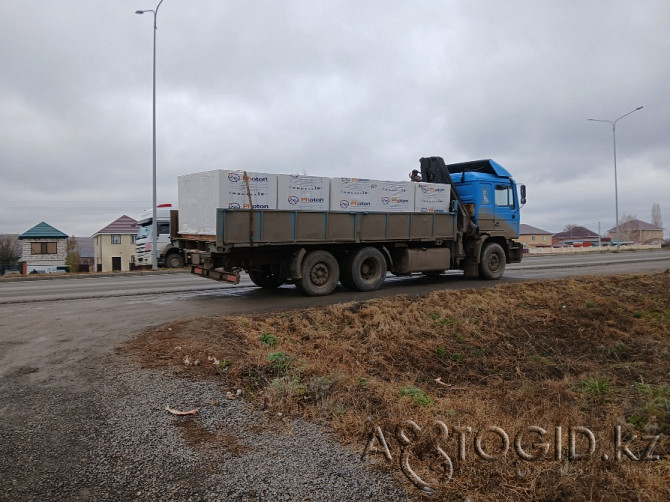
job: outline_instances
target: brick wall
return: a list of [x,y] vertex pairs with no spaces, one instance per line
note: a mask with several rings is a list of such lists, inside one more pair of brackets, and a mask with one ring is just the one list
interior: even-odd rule
[[[22,258],[23,261],[27,262],[28,274],[30,271],[30,266],[64,266],[66,257],[67,239],[62,238],[58,239],[48,239],[26,239],[22,240],[23,249]],[[57,242],[57,254],[32,254],[32,243],[36,243],[39,242]]]

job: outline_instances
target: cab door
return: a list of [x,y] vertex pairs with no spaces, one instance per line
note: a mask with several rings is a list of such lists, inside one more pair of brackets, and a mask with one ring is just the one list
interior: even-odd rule
[[480,231],[487,232],[494,230],[495,214],[494,197],[493,184],[484,182],[478,184],[479,192],[479,196],[477,201],[478,213],[476,216],[476,221]]
[[494,189],[494,204],[495,204],[493,229],[508,238],[514,238],[518,236],[519,221],[515,195],[513,186],[505,183],[497,183]]

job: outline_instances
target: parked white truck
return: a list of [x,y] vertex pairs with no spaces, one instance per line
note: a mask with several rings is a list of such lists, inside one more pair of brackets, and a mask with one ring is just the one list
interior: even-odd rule
[[[158,265],[163,267],[172,268],[180,268],[184,266],[184,256],[182,251],[173,245],[170,236],[170,212],[173,208],[171,204],[161,204],[156,207],[157,221],[157,233]],[[135,242],[136,246],[135,265],[139,268],[152,267],[151,253],[153,244],[153,210],[149,209],[142,214],[139,220],[139,228]]]

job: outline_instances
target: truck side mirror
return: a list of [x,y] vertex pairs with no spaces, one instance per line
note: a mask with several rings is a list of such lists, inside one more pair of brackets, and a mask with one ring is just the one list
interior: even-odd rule
[[521,199],[520,201],[521,205],[525,205],[526,203],[526,187],[525,185],[521,185],[520,188],[521,195]]

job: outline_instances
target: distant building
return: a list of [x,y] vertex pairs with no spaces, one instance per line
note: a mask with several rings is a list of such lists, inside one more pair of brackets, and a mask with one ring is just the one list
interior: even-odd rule
[[552,247],[552,233],[533,226],[525,224],[520,224],[520,236],[518,241],[522,243],[527,247]]
[[589,245],[598,244],[600,240],[599,234],[581,226],[577,226],[570,229],[553,235],[552,240],[553,245],[557,246],[578,244],[579,245]]
[[135,251],[135,239],[138,229],[138,225],[137,221],[125,215],[119,218],[97,232],[93,235],[94,255],[94,262],[95,270],[99,272],[122,271],[129,271],[132,267],[134,263]]
[[[637,243],[646,244],[662,244],[664,241],[663,229],[646,222],[637,219],[633,219],[622,223],[617,227],[614,227],[608,230],[608,236],[615,242],[619,237],[623,243],[632,241]],[[616,231],[618,227],[619,232]]]
[[22,234],[18,237],[22,242],[22,256],[21,261],[26,263],[25,271],[27,274],[36,273],[54,273],[60,268],[65,271],[66,250],[68,235],[44,222],[42,222]]

